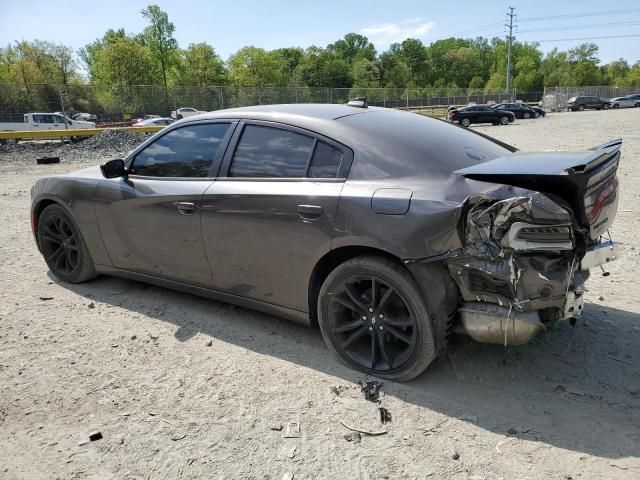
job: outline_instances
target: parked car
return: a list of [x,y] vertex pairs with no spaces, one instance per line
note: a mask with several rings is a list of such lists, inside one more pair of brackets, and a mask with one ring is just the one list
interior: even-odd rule
[[[40,131],[55,130],[74,129],[90,129],[95,128],[95,123],[70,119],[59,112],[51,113],[45,113],[36,112],[32,113],[24,114],[23,118],[23,122],[0,122],[0,131]],[[0,143],[5,143],[1,139]]]
[[491,107],[499,111],[506,111],[510,112],[514,114],[515,118],[523,119],[536,118],[541,115],[533,109],[522,103],[501,103]]
[[165,126],[169,125],[176,120],[169,118],[157,117],[159,118],[150,118],[141,120],[132,125],[138,127],[145,126]]
[[605,110],[610,109],[610,104],[608,101],[595,96],[577,96],[569,99],[567,103],[567,108],[571,111],[582,111],[586,109]]
[[52,273],[63,282],[81,283],[99,274],[115,275],[206,296],[287,317],[306,324],[318,325],[330,350],[348,366],[374,376],[402,381],[415,377],[446,350],[447,340],[454,329],[479,341],[515,345],[525,344],[553,322],[579,316],[583,310],[584,284],[590,270],[617,258],[616,243],[602,240],[617,214],[620,139],[583,151],[526,153],[488,136],[416,114],[385,108],[294,104],[226,109],[175,123],[158,132],[126,156],[89,169],[40,178],[31,189],[31,220],[36,243]]
[[634,98],[631,95],[629,96],[616,97],[609,100],[612,109],[627,108],[640,107],[640,98]]
[[171,112],[170,117],[176,119],[180,119],[200,114],[205,112],[189,107],[183,107]]
[[631,98],[632,98],[632,99],[640,101],[640,93],[636,93],[638,94],[631,94],[627,96]]
[[542,107],[530,106],[528,107],[535,112],[534,118],[538,118],[547,116],[545,111]]
[[502,112],[498,111],[487,105],[472,105],[461,108],[454,108],[449,110],[448,114],[450,122],[458,123],[463,126],[467,127],[474,123],[491,123],[495,125],[501,124],[506,125],[513,121],[514,117],[513,113],[504,111]]
[[96,122],[98,117],[94,114],[92,114],[84,112],[80,112],[73,115],[72,114],[72,119],[82,121]]

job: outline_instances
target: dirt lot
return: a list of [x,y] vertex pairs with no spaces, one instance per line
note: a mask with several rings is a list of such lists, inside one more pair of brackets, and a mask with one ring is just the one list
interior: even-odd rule
[[[102,277],[85,285],[65,285],[51,277],[32,240],[29,224],[29,188],[37,177],[105,160],[99,157],[77,159],[63,147],[61,165],[35,165],[36,149],[0,150],[0,479],[292,478],[375,479],[384,478],[535,479],[640,479],[640,291],[637,274],[640,268],[640,169],[640,109],[553,115],[537,120],[523,120],[506,127],[482,127],[478,129],[525,149],[574,149],[593,146],[620,135],[625,140],[620,174],[622,195],[613,236],[627,245],[623,260],[611,265],[609,277],[592,272],[585,314],[574,327],[564,322],[526,347],[510,348],[477,344],[463,337],[454,339],[448,356],[409,384],[384,383],[382,403],[393,415],[386,435],[363,437],[361,443],[347,442],[341,421],[369,429],[380,429],[377,406],[364,400],[355,382],[361,376],[337,363],[325,347],[319,332],[259,313],[134,282]],[[288,422],[300,422],[300,438],[283,438]],[[89,443],[89,432],[100,430],[103,439]]]

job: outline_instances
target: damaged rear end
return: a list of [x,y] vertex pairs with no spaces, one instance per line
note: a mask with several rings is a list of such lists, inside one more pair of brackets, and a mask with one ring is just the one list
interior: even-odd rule
[[615,259],[617,255],[617,246],[607,234],[616,214],[618,199],[617,169],[620,158],[621,140],[616,140],[583,152],[516,153],[460,170],[456,172],[469,179],[511,186],[493,194],[472,195],[466,198],[458,231],[464,248],[445,262],[460,291],[463,303],[459,311],[458,330],[481,342],[521,345],[528,342],[552,321],[579,317],[583,309],[584,285],[590,270]]

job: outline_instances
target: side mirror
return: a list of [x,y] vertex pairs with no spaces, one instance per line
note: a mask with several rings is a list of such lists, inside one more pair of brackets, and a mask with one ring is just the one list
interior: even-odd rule
[[109,161],[100,166],[102,173],[105,178],[112,178],[125,177],[126,173],[124,161],[121,159],[116,159]]

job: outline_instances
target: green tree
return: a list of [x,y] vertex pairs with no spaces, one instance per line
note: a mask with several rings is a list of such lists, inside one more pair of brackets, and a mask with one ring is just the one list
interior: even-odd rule
[[332,44],[328,45],[327,50],[332,53],[338,58],[344,60],[351,65],[362,59],[366,59],[373,62],[376,58],[376,51],[374,45],[370,42],[366,36],[354,33],[348,33],[344,38],[339,40]]
[[346,60],[337,57],[329,50],[314,46],[305,49],[305,55],[298,68],[300,77],[304,84],[310,87],[351,87],[353,81],[351,67]]
[[149,25],[144,30],[143,35],[144,41],[151,53],[151,58],[159,64],[163,84],[166,89],[168,84],[167,81],[168,73],[175,62],[178,45],[176,40],[173,36],[175,29],[174,24],[169,21],[167,13],[163,11],[156,5],[151,5],[141,11],[143,17],[149,21]]
[[380,73],[378,68],[374,62],[366,58],[361,58],[360,60],[356,61],[353,67],[353,80],[354,78],[353,87],[356,88],[374,88],[379,87],[380,77]]
[[243,48],[230,57],[228,61],[229,75],[230,82],[234,85],[239,86],[253,86],[257,87],[276,86],[281,84],[283,80],[281,73],[282,69],[282,65],[278,56],[272,54],[261,48],[251,46]]
[[209,44],[202,42],[203,43],[192,44],[185,50],[180,52],[180,59],[178,68],[177,83],[184,85],[204,86],[207,85],[223,85],[227,83],[227,71],[223,61],[215,52],[214,48]]

